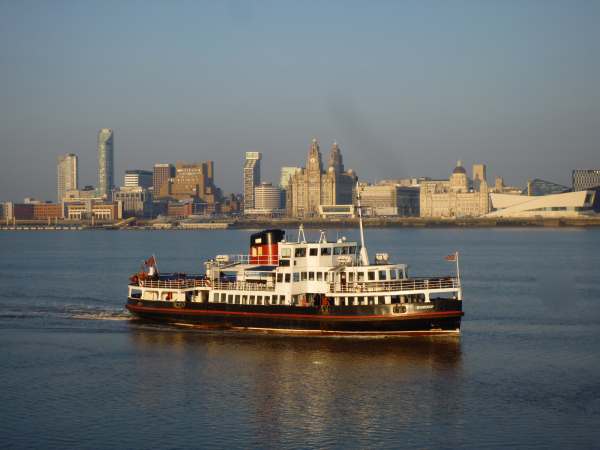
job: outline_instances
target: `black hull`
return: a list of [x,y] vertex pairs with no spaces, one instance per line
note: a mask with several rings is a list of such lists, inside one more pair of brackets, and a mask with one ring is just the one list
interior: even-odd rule
[[184,303],[176,305],[172,302],[143,301],[129,298],[127,305],[128,310],[141,319],[158,322],[201,327],[250,331],[260,331],[269,333],[335,335],[446,335],[459,333],[462,314],[461,302],[453,300],[433,300],[434,309],[424,312],[413,312],[401,313],[401,305],[358,306],[352,308],[331,306],[326,309],[311,307],[277,306],[257,306],[208,303]]

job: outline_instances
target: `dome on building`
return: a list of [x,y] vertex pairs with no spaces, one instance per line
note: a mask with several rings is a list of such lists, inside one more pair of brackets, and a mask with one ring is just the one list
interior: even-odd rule
[[466,171],[462,165],[462,161],[458,161],[457,164],[452,173],[455,174],[466,174]]

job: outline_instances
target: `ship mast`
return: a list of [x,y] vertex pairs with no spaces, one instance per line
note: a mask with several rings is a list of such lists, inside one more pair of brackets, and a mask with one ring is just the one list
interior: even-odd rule
[[360,198],[360,189],[357,181],[356,188],[357,200],[357,204],[359,219],[360,236],[361,240],[360,259],[361,265],[365,266],[369,264],[369,259],[365,241],[362,214]]

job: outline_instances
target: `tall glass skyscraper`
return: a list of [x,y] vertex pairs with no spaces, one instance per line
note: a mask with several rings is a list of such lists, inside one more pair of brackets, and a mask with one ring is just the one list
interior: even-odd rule
[[244,194],[244,210],[248,209],[252,209],[255,207],[254,200],[254,190],[256,186],[260,184],[261,179],[260,170],[260,163],[262,155],[260,152],[246,152],[246,157],[243,172]]
[[57,171],[57,200],[60,204],[64,198],[66,191],[78,189],[78,160],[77,155],[70,153],[62,155],[58,156]]
[[98,194],[110,199],[111,193],[114,188],[114,134],[112,129],[108,128],[102,128],[98,134],[98,160],[99,164],[98,173],[99,178],[98,185]]

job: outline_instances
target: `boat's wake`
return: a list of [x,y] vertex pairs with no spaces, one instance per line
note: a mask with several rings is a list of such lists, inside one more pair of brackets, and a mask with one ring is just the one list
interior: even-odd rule
[[132,315],[124,311],[86,311],[84,312],[73,313],[69,318],[80,320],[94,320],[117,321],[127,321],[132,320]]

